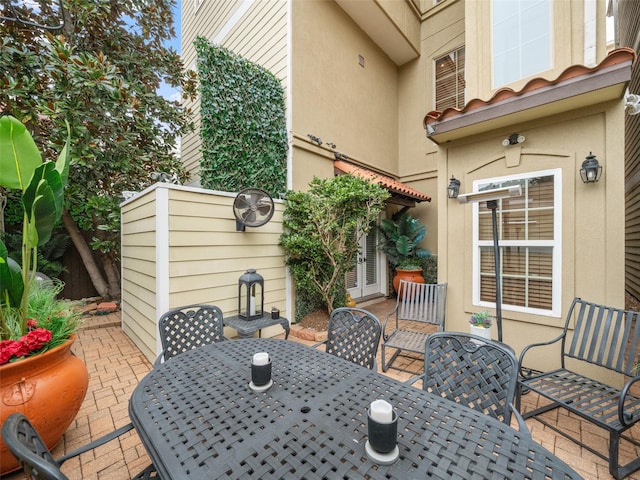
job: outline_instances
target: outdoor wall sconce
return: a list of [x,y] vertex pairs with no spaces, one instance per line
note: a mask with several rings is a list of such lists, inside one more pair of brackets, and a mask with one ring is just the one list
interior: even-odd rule
[[264,280],[262,276],[257,273],[255,269],[249,268],[239,279],[238,312],[239,317],[245,320],[254,320],[262,317],[264,309]]
[[515,133],[514,133],[502,141],[502,145],[506,147],[512,145],[516,145],[524,142],[525,140],[525,136]]
[[457,198],[459,193],[461,182],[452,175],[448,187],[448,197],[449,199],[453,199]]
[[595,156],[590,152],[583,162],[580,170],[580,174],[581,178],[584,183],[591,183],[598,182],[601,176],[602,172],[602,167],[599,163]]

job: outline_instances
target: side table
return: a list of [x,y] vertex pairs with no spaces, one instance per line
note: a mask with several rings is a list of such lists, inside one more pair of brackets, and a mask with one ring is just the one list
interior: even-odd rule
[[281,317],[272,320],[270,312],[265,314],[260,318],[249,320],[243,319],[236,315],[227,317],[225,316],[223,320],[225,326],[228,326],[235,329],[238,333],[238,337],[241,339],[253,337],[254,333],[258,331],[261,337],[261,330],[264,328],[275,325],[280,324],[285,331],[285,339],[288,339],[290,331],[290,327],[288,319]]

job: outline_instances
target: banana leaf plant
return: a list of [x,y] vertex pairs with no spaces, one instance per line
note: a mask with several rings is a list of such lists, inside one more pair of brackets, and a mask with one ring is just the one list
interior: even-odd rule
[[30,133],[22,122],[11,116],[1,116],[0,121],[0,187],[22,190],[21,202],[23,207],[22,266],[9,257],[5,244],[0,239],[0,339],[8,339],[9,332],[6,315],[9,309],[17,309],[21,332],[25,333],[27,329],[29,292],[37,270],[37,248],[45,244],[50,238],[53,230],[63,211],[64,189],[68,179],[70,157],[69,152],[70,134],[56,162],[50,160],[43,162],[42,157]]

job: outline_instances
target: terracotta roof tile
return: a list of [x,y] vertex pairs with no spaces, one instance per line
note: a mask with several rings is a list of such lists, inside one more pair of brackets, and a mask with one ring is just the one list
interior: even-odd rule
[[588,67],[581,65],[574,65],[567,68],[555,80],[547,80],[541,77],[535,78],[526,83],[524,87],[518,91],[505,87],[498,89],[489,100],[473,99],[466,103],[463,108],[448,108],[443,111],[434,110],[426,114],[423,121],[423,125],[426,129],[427,123],[434,121],[441,121],[451,117],[466,113],[472,110],[504,101],[530,92],[542,88],[552,86],[575,77],[592,73],[623,62],[631,60],[634,64],[638,56],[633,49],[627,48],[620,48],[612,51],[603,59],[601,63],[594,67]]
[[360,166],[341,160],[334,160],[334,169],[345,174],[349,174],[357,176],[369,181],[377,183],[391,192],[400,195],[411,198],[417,202],[427,201],[431,202],[431,197],[422,193],[403,183],[390,177]]

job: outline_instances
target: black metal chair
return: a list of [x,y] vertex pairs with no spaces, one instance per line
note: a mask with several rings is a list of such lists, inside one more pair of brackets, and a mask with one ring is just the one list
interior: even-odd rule
[[159,332],[163,351],[153,364],[155,366],[181,353],[202,346],[229,339],[224,336],[223,314],[218,306],[194,304],[181,307],[169,311],[162,315],[159,321]]
[[411,384],[419,379],[423,379],[423,389],[447,399],[464,405],[489,415],[510,426],[512,413],[517,420],[520,430],[530,433],[522,417],[513,404],[518,381],[518,362],[512,349],[506,345],[469,334],[456,332],[437,332],[428,336],[425,345],[425,374],[410,380]]
[[331,313],[328,325],[327,340],[316,344],[314,347],[324,344],[326,345],[326,352],[373,370],[377,370],[376,357],[382,329],[381,323],[377,317],[368,311],[357,308],[342,307],[336,309]]
[[[68,460],[111,441],[134,428],[131,423],[80,448],[56,460],[53,456],[36,430],[26,417],[20,413],[14,413],[5,420],[2,429],[2,437],[7,447],[18,460],[28,478],[35,480],[68,480],[67,476],[61,471],[61,465]],[[150,465],[133,478],[137,480],[157,478],[156,469]]]

